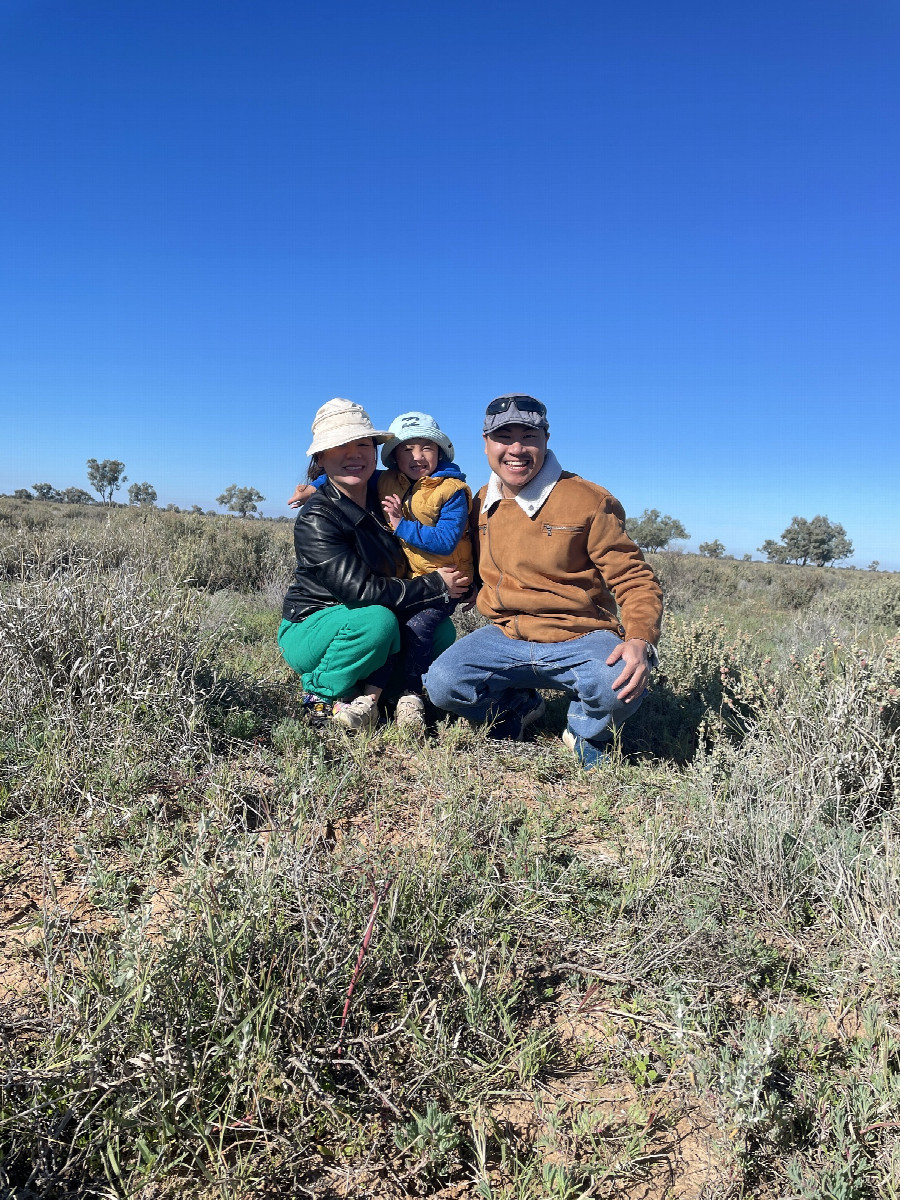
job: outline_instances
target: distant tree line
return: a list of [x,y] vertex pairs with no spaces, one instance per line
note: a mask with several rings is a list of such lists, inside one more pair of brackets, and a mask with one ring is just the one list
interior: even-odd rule
[[[115,505],[114,495],[127,481],[124,463],[119,460],[89,458],[87,462],[87,480],[100,497],[100,502],[82,488],[72,487],[58,490],[47,482],[33,484],[31,492],[26,488],[15,489],[11,498],[28,501],[36,499],[47,502],[71,504],[91,504],[102,503],[108,506]],[[258,504],[266,499],[257,489],[231,484],[216,500],[217,504],[244,517],[258,512]],[[156,507],[158,496],[153,485],[145,481],[132,483],[128,489],[128,503],[132,506]],[[194,504],[188,512],[203,515],[202,506]],[[168,504],[165,511],[182,511],[177,505]]]
[[[820,514],[809,520],[795,515],[779,541],[768,538],[759,549],[769,562],[789,564],[824,566],[844,560],[853,554],[853,546],[843,526]],[[643,550],[655,552],[667,549],[671,542],[689,537],[688,533],[679,520],[656,509],[645,509],[641,516],[626,519],[626,531]],[[718,538],[698,544],[699,555],[714,558],[732,557],[726,554],[726,547]],[[879,564],[876,560],[869,564],[869,570],[878,570]],[[749,562],[753,556],[744,553],[743,560]]]
[[[845,559],[853,555],[853,546],[843,526],[820,514],[809,520],[795,515],[779,541],[768,538],[759,549],[770,563],[825,566]],[[644,510],[640,517],[625,518],[626,531],[642,550],[657,552],[667,549],[672,541],[690,538],[681,521],[654,508]],[[114,495],[127,480],[124,463],[118,460],[89,458],[87,462],[88,481],[106,505],[114,505]],[[91,504],[98,503],[89,493],[79,487],[69,487],[59,491],[47,482],[34,484],[31,492],[21,487],[12,494],[13,498],[24,500],[34,499],[67,504]],[[216,504],[245,518],[258,513],[258,505],[266,498],[254,487],[230,484],[216,500]],[[128,504],[134,506],[156,506],[157,490],[148,482],[133,482],[128,489]],[[720,559],[728,556],[724,545],[718,538],[698,544],[699,555]],[[203,508],[195,503],[188,512],[203,514]],[[880,564],[876,560],[869,564],[868,570],[877,571]],[[168,504],[167,511],[183,511],[173,504]],[[751,561],[751,555],[744,553],[743,561]]]

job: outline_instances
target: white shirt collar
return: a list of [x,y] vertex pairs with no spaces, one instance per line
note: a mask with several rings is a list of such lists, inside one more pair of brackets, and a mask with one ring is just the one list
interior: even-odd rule
[[[535,517],[548,498],[553,488],[562,474],[562,469],[552,450],[548,448],[541,468],[537,475],[522,488],[515,498],[516,502],[530,518]],[[503,497],[501,479],[492,471],[487,487],[483,509],[488,513]]]

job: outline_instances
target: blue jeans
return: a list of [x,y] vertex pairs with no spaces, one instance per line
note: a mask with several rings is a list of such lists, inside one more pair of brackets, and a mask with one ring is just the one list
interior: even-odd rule
[[491,719],[502,712],[514,712],[530,702],[529,689],[552,689],[564,691],[573,697],[568,710],[568,726],[573,733],[598,744],[611,739],[613,730],[640,707],[642,696],[625,703],[619,700],[611,686],[624,667],[620,660],[611,667],[606,664],[607,657],[622,640],[613,632],[601,630],[562,642],[545,643],[510,639],[492,624],[463,637],[436,659],[423,681],[434,706],[479,721]]

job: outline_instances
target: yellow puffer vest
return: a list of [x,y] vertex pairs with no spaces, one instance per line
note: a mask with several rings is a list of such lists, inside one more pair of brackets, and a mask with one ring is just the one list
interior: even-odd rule
[[[402,473],[396,469],[383,472],[378,479],[379,500],[391,495],[397,495],[401,497],[403,517],[431,527],[436,525],[443,504],[453,495],[461,490],[466,493],[468,503],[471,507],[471,491],[462,480],[450,477],[424,477],[413,483]],[[467,524],[454,551],[448,555],[431,554],[410,546],[400,539],[413,576],[424,575],[444,566],[455,566],[470,580],[474,579],[474,561],[469,531]]]

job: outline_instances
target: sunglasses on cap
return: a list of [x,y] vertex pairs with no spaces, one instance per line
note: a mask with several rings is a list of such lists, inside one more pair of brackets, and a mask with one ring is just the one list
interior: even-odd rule
[[536,413],[545,418],[547,414],[546,406],[541,402],[531,397],[514,395],[499,398],[492,401],[486,408],[486,415],[492,416],[507,412],[513,405],[518,411]]

